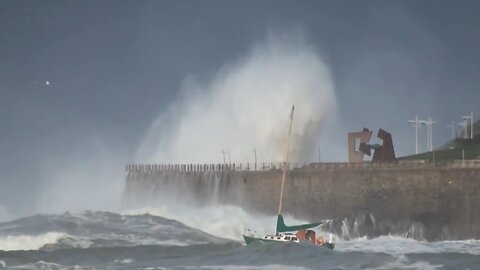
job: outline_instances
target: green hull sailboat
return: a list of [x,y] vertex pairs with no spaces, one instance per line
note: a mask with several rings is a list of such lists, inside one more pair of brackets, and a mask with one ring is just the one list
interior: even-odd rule
[[305,243],[311,243],[316,246],[325,247],[330,249],[334,249],[335,245],[333,234],[329,234],[328,240],[316,237],[316,232],[310,229],[323,225],[324,221],[320,222],[289,226],[284,223],[284,219],[281,214],[283,197],[284,186],[288,164],[288,157],[292,125],[293,121],[294,105],[291,111],[289,129],[287,139],[287,144],[285,156],[285,161],[283,165],[283,172],[280,195],[278,217],[277,215],[276,233],[273,235],[258,236],[254,233],[248,230],[243,236],[245,243],[248,245],[254,242],[282,242]]
[[329,239],[327,240],[315,237],[316,234],[315,231],[309,229],[317,227],[323,224],[325,222],[320,222],[314,223],[297,225],[293,226],[286,226],[283,221],[283,216],[278,214],[277,221],[277,227],[276,234],[270,235],[258,236],[250,231],[246,231],[249,233],[243,235],[244,241],[248,245],[254,242],[282,242],[305,243],[310,243],[319,246],[325,247],[330,249],[334,249],[335,245],[333,235],[329,233]]

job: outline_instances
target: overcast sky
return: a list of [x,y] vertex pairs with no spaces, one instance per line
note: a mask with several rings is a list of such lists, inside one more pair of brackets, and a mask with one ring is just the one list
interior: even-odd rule
[[[450,130],[444,126],[473,110],[479,117],[480,85],[480,34],[480,1],[210,1],[10,1],[0,0],[0,217],[39,211],[56,201],[52,197],[61,180],[70,178],[91,183],[88,179],[109,178],[119,191],[125,163],[133,161],[142,139],[153,122],[177,96],[186,77],[209,78],[224,64],[245,54],[254,42],[264,39],[269,31],[301,31],[310,44],[319,51],[331,71],[338,104],[338,138],[346,141],[346,132],[368,127],[376,131],[381,127],[393,133],[397,155],[411,154],[414,150],[414,132],[405,122],[418,114],[424,119],[428,114],[440,123],[434,129],[435,145],[439,146],[450,138]],[[89,189],[83,185],[63,187],[70,190]],[[333,160],[346,160],[347,149],[344,156],[335,156]],[[322,158],[329,160],[328,153],[322,153]]]

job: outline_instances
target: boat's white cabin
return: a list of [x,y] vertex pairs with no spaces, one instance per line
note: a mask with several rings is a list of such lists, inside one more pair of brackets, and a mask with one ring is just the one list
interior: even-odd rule
[[294,242],[298,243],[299,241],[299,240],[295,234],[291,233],[280,233],[276,235],[266,235],[262,238],[265,240],[275,241],[286,242]]

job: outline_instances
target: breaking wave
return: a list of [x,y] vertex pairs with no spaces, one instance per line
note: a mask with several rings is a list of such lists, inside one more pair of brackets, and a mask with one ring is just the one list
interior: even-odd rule
[[[73,214],[67,213],[56,215],[36,215],[0,224],[0,269],[181,269],[356,269],[360,266],[364,269],[475,269],[480,263],[480,240],[428,242],[390,235],[373,238],[362,237],[349,239],[338,237],[335,250],[321,249],[308,245],[288,244],[265,244],[261,243],[245,246],[239,241],[232,241],[219,236],[232,236],[237,240],[236,232],[229,232],[226,228],[230,226],[237,228],[243,227],[244,219],[257,222],[256,226],[264,225],[266,231],[271,232],[273,217],[258,218],[242,212],[234,207],[219,207],[215,208],[208,207],[188,214],[167,209],[142,209],[128,211],[122,214],[107,212],[97,212],[87,211]],[[175,214],[182,222],[172,218]],[[209,232],[205,231],[198,228],[206,228]]]
[[[250,214],[239,207],[231,205],[210,205],[205,207],[194,208],[177,204],[155,208],[147,207],[126,211],[125,214],[134,215],[148,214],[165,217],[179,221],[188,226],[196,228],[208,233],[219,237],[238,241],[242,241],[242,235],[246,229],[254,229],[259,233],[272,233],[274,229],[274,225],[276,221],[276,216],[270,216],[259,214]],[[286,222],[297,223],[302,223],[303,221],[297,220],[286,214]]]
[[210,243],[225,243],[226,240],[187,226],[177,221],[147,214],[137,215],[124,215],[108,212],[98,212],[87,211],[76,214],[65,213],[58,215],[36,215],[0,224],[0,250],[34,250],[38,249],[49,250],[68,248],[111,247],[120,246],[153,245],[181,246]]
[[33,236],[29,235],[19,235],[13,236],[9,235],[0,237],[0,250],[4,250],[8,251],[13,250],[35,250],[40,248],[48,244],[52,244],[56,243],[59,239],[67,237],[66,233],[51,232]]

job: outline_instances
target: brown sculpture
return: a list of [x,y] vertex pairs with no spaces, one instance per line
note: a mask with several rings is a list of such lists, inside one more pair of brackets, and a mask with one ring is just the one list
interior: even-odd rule
[[[380,128],[376,136],[381,140],[382,140],[382,144],[368,144],[371,137],[372,132],[365,127],[362,132],[353,132],[348,134],[349,154],[349,162],[362,162],[364,155],[371,156],[371,151],[374,151],[372,162],[394,162],[396,159],[394,150],[392,137],[390,133]],[[357,151],[355,143],[360,138],[360,143]]]
[[363,131],[359,132],[354,132],[348,133],[348,137],[349,157],[349,162],[362,162],[365,154],[367,154],[365,152],[360,150],[362,143],[368,143],[370,140],[373,132],[366,128],[364,128]]

